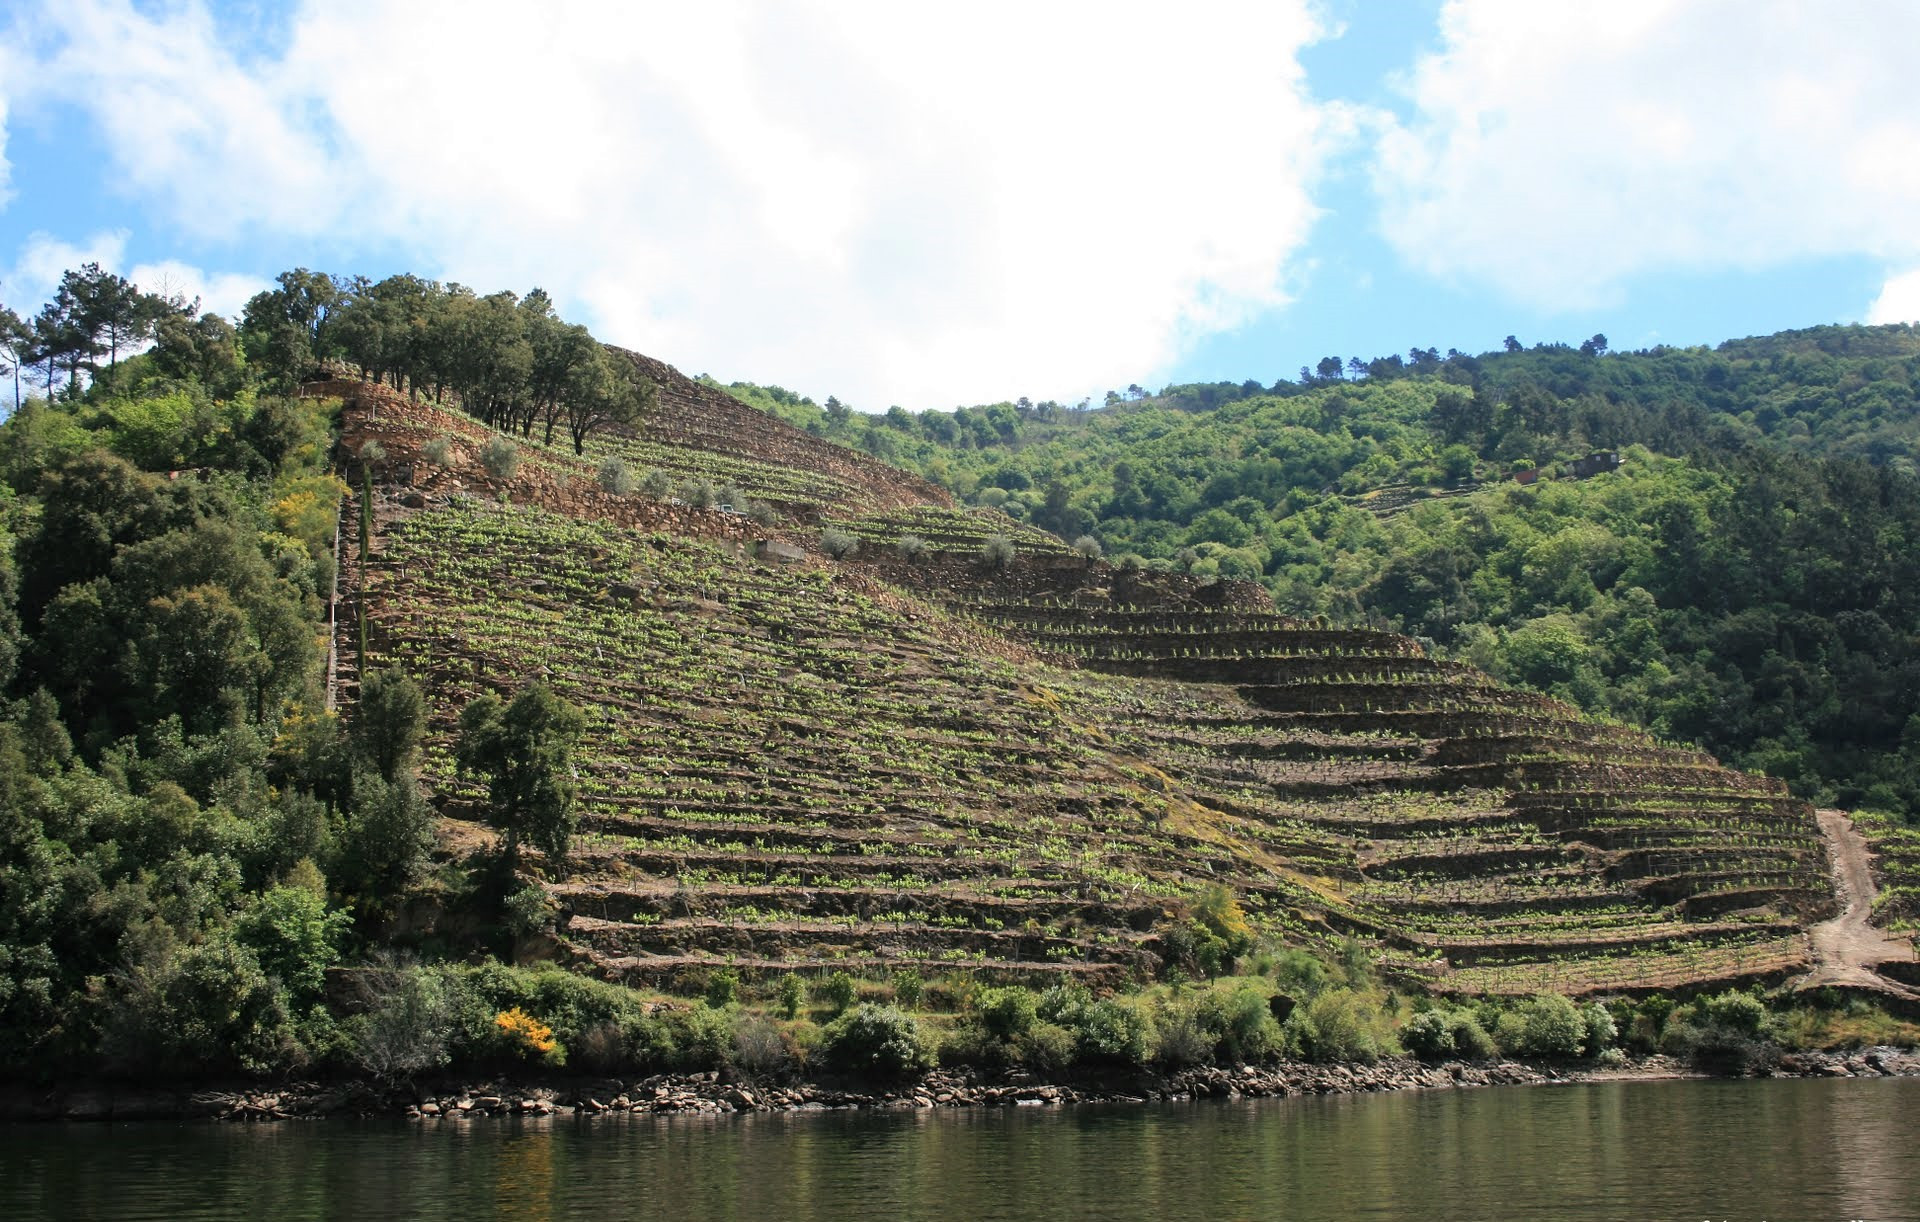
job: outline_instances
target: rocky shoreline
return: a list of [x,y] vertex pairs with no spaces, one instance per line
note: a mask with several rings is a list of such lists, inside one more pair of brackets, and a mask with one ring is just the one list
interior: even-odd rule
[[[487,1081],[425,1080],[408,1087],[380,1087],[368,1082],[305,1083],[236,1087],[169,1088],[89,1082],[63,1087],[0,1086],[0,1121],[278,1121],[342,1116],[403,1118],[436,1125],[506,1118],[529,1120],[576,1117],[905,1109],[1023,1107],[1180,1102],[1212,1098],[1233,1099],[1705,1077],[1671,1058],[1651,1057],[1613,1069],[1510,1061],[1426,1064],[1409,1058],[1389,1058],[1374,1064],[1305,1064],[1196,1068],[1167,1073],[1144,1071],[1045,1082],[1021,1072],[990,1074],[970,1069],[941,1070],[899,1085],[824,1080],[763,1084],[720,1072],[654,1075],[640,1078],[520,1077]],[[1920,1077],[1920,1051],[1881,1047],[1846,1053],[1784,1053],[1764,1077]]]

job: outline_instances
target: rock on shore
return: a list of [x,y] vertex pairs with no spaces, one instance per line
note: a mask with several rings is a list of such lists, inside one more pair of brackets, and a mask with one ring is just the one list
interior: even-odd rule
[[[917,1109],[975,1107],[1037,1107],[1273,1097],[1669,1078],[1697,1076],[1671,1059],[1654,1057],[1616,1069],[1506,1061],[1432,1064],[1395,1057],[1369,1065],[1290,1063],[1083,1075],[1049,1083],[1022,1072],[989,1074],[970,1069],[943,1070],[897,1085],[824,1080],[760,1083],[719,1072],[656,1075],[640,1078],[520,1078],[480,1083],[435,1081],[385,1090],[368,1083],[282,1083],[271,1088],[171,1089],[93,1084],[41,1090],[18,1086],[0,1088],[0,1120],[168,1120],[273,1121],[341,1115],[389,1115],[437,1123],[512,1118],[539,1120],[564,1116],[719,1114],[840,1109]],[[1863,1077],[1920,1076],[1920,1051],[1872,1048],[1850,1053],[1788,1053],[1768,1071],[1775,1077]]]

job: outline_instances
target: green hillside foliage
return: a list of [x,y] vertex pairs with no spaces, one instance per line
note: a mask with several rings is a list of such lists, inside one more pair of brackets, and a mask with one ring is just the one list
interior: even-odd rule
[[347,740],[324,706],[325,606],[334,575],[333,535],[345,485],[330,470],[338,402],[273,395],[231,342],[184,363],[167,334],[232,335],[220,320],[174,304],[159,322],[159,346],[103,367],[85,358],[40,380],[50,395],[25,399],[0,427],[0,1010],[0,1074],[54,1075],[77,1068],[177,1074],[287,1069],[327,1055],[339,1038],[320,995],[326,971],[357,938],[353,924],[420,879],[430,844],[428,814],[413,775],[418,726]]
[[[1497,674],[1705,747],[1733,763],[1787,777],[1807,797],[1920,812],[1919,586],[1908,553],[1920,500],[1914,465],[1920,433],[1920,329],[1832,326],[1699,348],[1608,353],[1605,338],[1470,356],[1427,349],[1373,360],[1328,357],[1290,382],[1191,385],[1109,392],[1103,407],[1022,400],[943,412],[866,414],[823,408],[778,387],[724,388],[802,427],[920,471],[969,500],[1072,540],[1091,536],[1111,559],[1263,581],[1285,611],[1405,630]],[[1567,463],[1597,450],[1623,453],[1623,470],[1576,482]],[[1541,483],[1523,488],[1510,475],[1540,468]]]

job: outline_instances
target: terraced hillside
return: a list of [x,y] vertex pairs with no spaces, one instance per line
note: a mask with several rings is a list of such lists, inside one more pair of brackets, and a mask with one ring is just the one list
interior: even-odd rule
[[668,364],[616,347],[613,351],[631,361],[656,387],[655,403],[636,430],[604,441],[603,448],[618,452],[642,466],[733,482],[749,494],[786,507],[808,521],[816,521],[823,506],[874,512],[920,505],[948,507],[951,501],[944,489],[849,449],[826,442],[760,412],[719,391],[688,379]]
[[[1363,940],[1395,974],[1456,992],[1604,992],[1787,975],[1808,965],[1807,924],[1832,906],[1822,842],[1810,810],[1781,787],[1427,656],[1405,637],[1328,629],[1274,615],[1250,587],[1112,570],[1003,525],[938,504],[891,503],[850,476],[821,512],[865,537],[864,562],[767,565],[753,560],[739,521],[573,487],[564,458],[540,458],[561,475],[506,489],[519,505],[449,493],[485,481],[459,462],[383,492],[374,558],[346,580],[368,609],[373,661],[401,663],[428,684],[436,719],[428,772],[464,839],[477,840],[476,789],[453,776],[447,752],[453,720],[468,697],[540,676],[589,711],[581,838],[571,876],[551,883],[576,961],[605,976],[652,981],[721,962],[747,969],[972,970],[1019,976],[1070,974],[1113,985],[1181,965],[1182,901],[1210,883],[1234,886],[1257,924],[1286,941]],[[350,412],[348,445],[378,435],[391,452],[458,423],[388,404],[380,421]],[[1004,569],[979,562],[982,531],[1016,535],[1019,551]],[[743,444],[733,457],[775,471],[770,454]],[[890,546],[909,533],[932,545],[911,559]],[[875,464],[849,455],[847,469],[867,481]]]
[[1696,752],[1660,747],[1635,730],[1585,720],[1557,701],[1500,688],[1467,667],[1426,658],[1406,637],[1320,629],[1281,618],[1225,610],[1086,612],[1049,603],[980,607],[980,613],[1099,674],[1082,685],[1121,744],[1164,769],[1198,805],[1221,813],[1221,830],[1323,874],[1337,898],[1327,919],[1376,938],[1394,967],[1452,992],[1512,992],[1548,987],[1572,993],[1663,987],[1709,979],[1786,974],[1806,966],[1805,923],[1832,903],[1820,836],[1807,808],[1776,782],[1731,772]]

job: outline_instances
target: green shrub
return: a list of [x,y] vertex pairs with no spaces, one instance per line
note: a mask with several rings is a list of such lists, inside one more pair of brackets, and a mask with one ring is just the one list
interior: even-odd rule
[[685,481],[679,487],[678,498],[691,506],[702,509],[711,508],[716,502],[716,491],[714,485],[708,480],[701,479]]
[[1433,1061],[1447,1060],[1457,1054],[1457,1043],[1449,1014],[1440,1010],[1429,1010],[1415,1015],[1401,1029],[1400,1038],[1407,1051],[1422,1060]]
[[739,978],[737,973],[730,969],[719,969],[709,975],[704,994],[704,1001],[707,1006],[716,1009],[723,1009],[737,1004],[739,1000]]
[[1607,1007],[1598,1002],[1590,1002],[1579,1010],[1585,1027],[1583,1046],[1586,1055],[1595,1056],[1613,1045],[1618,1033],[1618,1028],[1613,1016]]
[[1234,1061],[1257,1062],[1273,1059],[1284,1051],[1285,1039],[1279,1023],[1274,1019],[1267,995],[1254,987],[1242,987],[1226,993],[1216,992],[1210,994],[1202,1001],[1202,1012],[1215,1039],[1215,1054]]
[[1332,984],[1332,975],[1326,964],[1316,957],[1302,950],[1290,949],[1279,953],[1271,974],[1281,990],[1290,995],[1310,1000]]
[[1253,936],[1244,912],[1232,889],[1221,883],[1203,887],[1190,904],[1194,920],[1194,955],[1199,966],[1210,976],[1231,972],[1236,959],[1253,947]]
[[831,1022],[824,1031],[822,1049],[828,1063],[835,1068],[847,1072],[893,1077],[931,1066],[932,1059],[916,1019],[891,1006],[879,1006],[868,1003],[858,1006]]
[[976,1003],[980,1026],[996,1039],[1009,1042],[1026,1033],[1037,1020],[1036,1000],[1030,990],[1017,986],[984,990]]
[[1003,534],[997,534],[987,538],[982,544],[981,555],[981,563],[989,569],[1000,570],[1009,567],[1015,558],[1015,547],[1011,538]]
[[1073,550],[1084,559],[1091,561],[1099,559],[1102,554],[1102,547],[1098,539],[1090,535],[1081,535],[1073,543]]
[[1500,1052],[1506,1055],[1525,1055],[1527,1046],[1526,1021],[1516,1009],[1499,1012],[1491,1032],[1491,1036]]
[[731,1063],[753,1076],[763,1078],[783,1075],[793,1068],[792,1051],[778,1028],[765,1018],[742,1012],[735,1021]]
[[480,460],[483,467],[495,480],[510,481],[517,471],[521,461],[521,455],[517,446],[507,437],[496,435],[487,441],[480,451]]
[[842,560],[852,557],[859,550],[859,538],[845,531],[834,528],[829,528],[822,531],[820,538],[820,545],[822,552],[835,560]]
[[1041,994],[1036,1004],[1036,1010],[1039,1018],[1047,1022],[1069,1027],[1075,1024],[1081,1011],[1092,1003],[1092,994],[1083,986],[1072,983],[1052,985]]
[[1325,1062],[1353,1062],[1370,1063],[1378,1059],[1382,1051],[1376,1031],[1374,1011],[1357,995],[1345,988],[1327,988],[1295,1010],[1284,1027],[1289,1051],[1310,1060]]
[[446,436],[438,436],[424,443],[421,447],[421,455],[429,463],[442,468],[451,466],[453,461],[453,440]]
[[265,1073],[297,1067],[306,1057],[297,1040],[285,992],[267,977],[250,947],[223,933],[194,946],[179,946],[165,927],[155,924],[129,933],[129,964],[115,975],[105,1005],[101,1048],[109,1064],[121,1070],[155,1075],[209,1069]]
[[805,1004],[807,996],[807,989],[804,981],[797,973],[788,973],[782,977],[777,994],[777,1000],[780,1011],[785,1018],[791,1021],[797,1018]]
[[1468,1060],[1488,1059],[1496,1054],[1498,1048],[1471,1011],[1464,1009],[1433,1009],[1414,1015],[1400,1030],[1400,1040],[1407,1051],[1424,1060],[1435,1061],[1457,1057]]
[[651,469],[638,479],[637,488],[640,493],[650,498],[658,500],[667,498],[673,491],[672,479],[667,473],[658,469]]
[[890,980],[894,999],[897,1003],[910,1009],[918,1008],[926,991],[926,985],[922,976],[916,971],[909,969],[895,972]]
[[671,1012],[678,1067],[690,1070],[702,1070],[716,1068],[728,1062],[734,1050],[732,1013],[705,1006],[696,1006]]
[[1494,1034],[1501,1050],[1508,1055],[1550,1058],[1568,1058],[1580,1055],[1587,1033],[1587,1024],[1581,1013],[1569,999],[1557,994],[1538,994],[1516,1008],[1501,1015]]
[[1570,1000],[1558,994],[1541,994],[1529,1000],[1523,1008],[1527,1048],[1531,1055],[1550,1057],[1574,1057],[1581,1053],[1587,1032],[1587,1022]]
[[942,1037],[937,1052],[938,1064],[947,1067],[974,1066],[995,1069],[1000,1068],[1018,1058],[1012,1047],[996,1039],[977,1022],[964,1022],[949,1028]]
[[600,464],[596,476],[596,481],[603,490],[615,496],[624,496],[633,491],[634,479],[626,461],[618,455],[606,457]]
[[1076,1046],[1074,1035],[1064,1027],[1045,1021],[1038,1021],[1014,1042],[1014,1048],[1021,1063],[1039,1074],[1059,1074],[1068,1069],[1074,1061]]
[[1357,938],[1350,935],[1341,940],[1339,952],[1339,964],[1341,972],[1351,987],[1358,989],[1366,988],[1373,980],[1373,961],[1367,946]]
[[1661,1050],[1675,1057],[1691,1060],[1698,1069],[1721,1074],[1744,1074],[1766,1067],[1778,1056],[1779,1048],[1774,1036],[1774,1025],[1764,1002],[1750,993],[1730,991],[1711,997],[1704,997],[1674,1011],[1661,1035]]
[[932,550],[926,540],[915,534],[902,535],[895,545],[897,553],[904,561],[915,562],[925,559]]
[[1729,991],[1716,996],[1702,998],[1693,1003],[1693,1024],[1700,1027],[1719,1027],[1733,1033],[1749,1037],[1759,1037],[1767,1032],[1769,1016],[1765,1003],[1750,993]]
[[1171,1003],[1162,1008],[1156,1027],[1155,1061],[1172,1069],[1211,1063],[1214,1056],[1217,1040],[1215,1029],[1204,1012],[1202,1002],[1197,1000]]
[[530,884],[511,893],[502,904],[502,925],[511,934],[522,937],[529,936],[548,928],[554,919],[556,908],[544,888],[536,884]]
[[1153,1051],[1153,1029],[1151,1019],[1135,1005],[1104,998],[1083,1007],[1070,1027],[1073,1034],[1076,1058],[1082,1062],[1139,1065],[1145,1064]]
[[749,500],[746,505],[745,512],[749,519],[757,525],[765,527],[774,525],[778,520],[778,513],[770,504],[761,500]]
[[851,976],[844,971],[836,971],[821,985],[820,996],[836,1015],[843,1013],[854,1003],[857,995],[857,984]]
[[1496,1056],[1498,1051],[1496,1043],[1471,1011],[1457,1010],[1451,1015],[1450,1022],[1456,1055],[1465,1060],[1487,1060]]
[[390,783],[372,769],[361,767],[353,769],[351,803],[339,825],[339,839],[332,868],[334,885],[362,912],[390,913],[427,871],[434,843],[433,827],[438,819],[409,770]]

